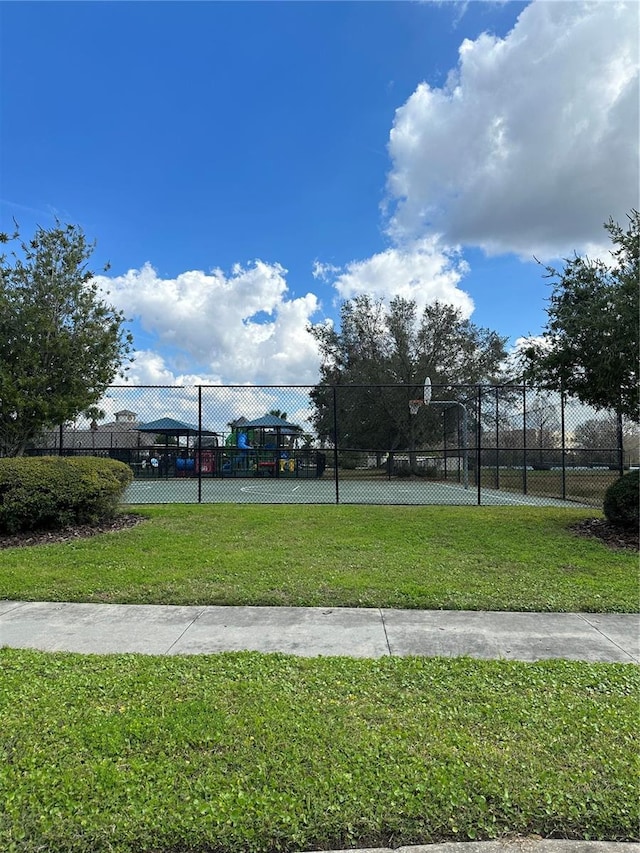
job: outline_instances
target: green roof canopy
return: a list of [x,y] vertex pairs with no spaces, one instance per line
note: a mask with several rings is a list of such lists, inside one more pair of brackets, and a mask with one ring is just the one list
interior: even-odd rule
[[188,424],[168,417],[165,417],[151,422],[139,424],[136,429],[141,432],[177,436],[206,435],[210,436],[218,434],[214,432],[206,429],[199,430],[197,425]]
[[268,414],[262,417],[252,420],[248,420],[242,424],[242,429],[260,429],[273,430],[285,434],[297,434],[303,432],[302,428],[295,424],[289,422],[275,415]]

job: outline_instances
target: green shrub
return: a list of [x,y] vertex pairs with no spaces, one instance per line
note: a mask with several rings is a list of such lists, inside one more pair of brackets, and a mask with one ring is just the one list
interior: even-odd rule
[[638,526],[640,522],[639,498],[640,473],[637,469],[624,475],[609,486],[605,494],[603,509],[605,516],[610,523],[622,527],[629,527]]
[[400,478],[417,477],[431,479],[438,479],[438,470],[436,466],[426,466],[418,464],[412,467],[409,462],[401,461],[395,465],[394,473]]
[[339,454],[339,467],[344,470],[355,470],[357,467],[360,460],[361,454],[356,451],[344,451]]
[[395,464],[394,472],[397,477],[403,478],[407,478],[411,476],[412,472],[410,464],[406,462],[400,462]]
[[114,460],[91,457],[20,457],[0,459],[0,531],[11,533],[42,528],[57,528],[74,523],[94,523],[114,516],[125,489],[132,479],[132,471],[124,463]]

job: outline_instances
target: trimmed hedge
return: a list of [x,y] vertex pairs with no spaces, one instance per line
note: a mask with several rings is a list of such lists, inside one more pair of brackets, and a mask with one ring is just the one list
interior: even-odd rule
[[133,478],[131,470],[126,464],[115,460],[92,457],[17,457],[0,459],[0,531],[9,533],[48,528],[58,528],[75,523],[93,523],[114,517],[125,490]]
[[637,527],[640,523],[639,495],[640,481],[640,471],[634,470],[624,475],[609,486],[605,494],[603,509],[605,516],[610,523],[622,527]]

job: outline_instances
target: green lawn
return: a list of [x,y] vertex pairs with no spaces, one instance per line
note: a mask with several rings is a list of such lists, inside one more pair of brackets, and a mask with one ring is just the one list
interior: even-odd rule
[[638,668],[632,665],[393,658],[370,661],[335,658],[308,659],[250,653],[175,658],[51,654],[0,650],[0,789],[0,848],[8,853],[173,853],[186,850],[213,853],[248,853],[426,843],[447,840],[489,839],[510,834],[620,841],[637,840],[639,820]]
[[387,607],[433,609],[638,612],[638,555],[630,551],[612,551],[598,541],[578,537],[568,529],[571,523],[593,515],[595,511],[558,508],[493,507],[281,506],[216,504],[136,507],[148,520],[134,528],[67,543],[0,550],[0,599],[141,603]]
[[[567,467],[564,473],[564,496],[563,492],[563,474],[561,469],[545,470],[526,469],[526,494],[530,497],[565,499],[601,509],[607,488],[620,477],[618,470],[600,469],[587,469]],[[481,469],[481,483],[483,489],[497,489],[517,495],[525,492],[525,472],[520,468],[501,467],[497,469],[484,464]],[[383,468],[358,468],[354,470],[340,468],[339,473],[340,480],[373,481],[382,484],[388,479],[388,473],[385,465]],[[434,479],[427,477],[425,481],[454,483],[459,482],[459,474],[454,468],[449,470],[446,480],[442,480],[442,471]],[[470,484],[473,489],[476,485],[476,475],[473,469],[470,473]],[[334,471],[330,466],[325,474],[325,479],[333,479]]]
[[[582,502],[601,508],[607,488],[619,478],[619,473],[614,471],[595,469],[584,470],[568,468],[565,473],[565,497],[570,500]],[[527,470],[526,474],[527,494],[530,496],[558,498],[563,497],[562,470],[545,471]],[[482,487],[495,488],[499,482],[500,488],[517,494],[523,492],[524,483],[522,470],[507,469],[493,470],[488,467],[482,469]]]
[[[89,656],[0,649],[0,849],[13,853],[288,853],[301,850],[415,844],[517,835],[619,841],[638,840],[640,788],[638,729],[639,668],[632,665],[547,661],[534,664],[463,659],[391,658],[360,660],[237,653],[195,657]],[[637,555],[574,536],[567,526],[594,513],[576,510],[527,508],[182,505],[137,508],[147,519],[135,528],[68,543],[0,550],[0,598],[116,602],[389,606],[425,608],[638,611]]]

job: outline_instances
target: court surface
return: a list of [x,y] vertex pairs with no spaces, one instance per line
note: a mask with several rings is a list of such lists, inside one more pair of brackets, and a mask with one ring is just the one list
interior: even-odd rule
[[[467,490],[461,484],[426,481],[340,481],[337,493],[335,481],[311,479],[202,479],[200,502],[207,503],[336,504],[425,505],[478,505],[478,487],[470,485]],[[131,504],[152,503],[199,503],[199,484],[197,480],[177,479],[158,479],[154,480],[136,480],[126,490],[124,501]],[[552,506],[575,507],[585,505],[555,498],[482,488],[480,505],[495,506]]]

